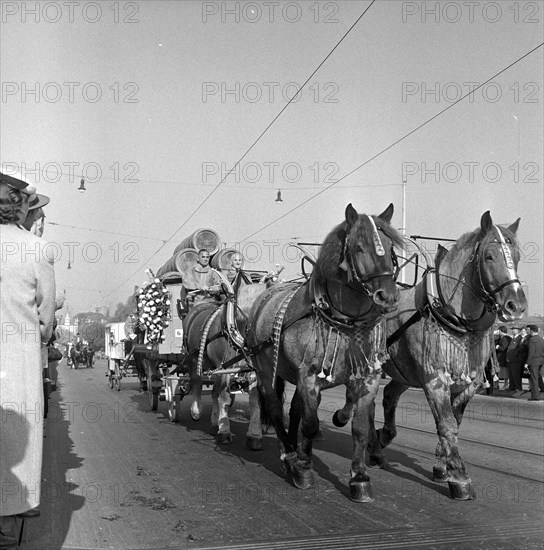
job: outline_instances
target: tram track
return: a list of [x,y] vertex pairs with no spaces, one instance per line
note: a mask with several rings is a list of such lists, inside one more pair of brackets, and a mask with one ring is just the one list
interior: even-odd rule
[[[485,441],[480,441],[470,438],[463,437],[459,436],[458,438],[460,442],[465,442],[488,447],[493,447],[501,450],[505,450],[513,452],[517,452],[532,455],[530,456],[544,457],[544,453],[542,453],[520,449]],[[436,431],[434,432],[411,426],[396,424],[397,428],[406,429],[423,433],[431,435],[437,437]]]

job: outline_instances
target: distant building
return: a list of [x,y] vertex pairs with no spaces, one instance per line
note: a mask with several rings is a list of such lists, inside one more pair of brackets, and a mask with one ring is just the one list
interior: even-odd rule
[[60,342],[65,343],[71,341],[73,341],[76,335],[79,331],[79,323],[77,318],[72,318],[69,311],[69,307],[66,303],[65,308],[65,313],[60,313],[57,317],[57,325],[61,335]]

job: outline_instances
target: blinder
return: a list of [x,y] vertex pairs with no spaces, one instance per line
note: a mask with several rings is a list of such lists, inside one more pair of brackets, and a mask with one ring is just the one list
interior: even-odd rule
[[[376,278],[389,276],[394,278],[394,271],[389,270],[368,274],[362,274],[358,268],[350,251],[348,244],[348,234],[346,234],[343,249],[343,261],[339,266],[347,272],[349,281],[354,279],[368,296],[371,298],[372,294],[366,283]],[[386,252],[378,232],[381,228],[377,227],[372,217],[367,215],[373,228],[373,232],[372,239],[376,255],[380,256],[384,256]],[[393,248],[391,246],[390,253],[392,265],[395,270],[398,265],[398,260]]]
[[487,289],[482,278],[482,255],[480,255],[480,249],[481,241],[478,242],[473,257],[477,258],[477,270],[481,288],[488,299],[494,306],[496,305],[494,296],[507,286],[517,283],[521,285],[520,281],[517,277],[514,264],[511,253],[502,233],[497,226],[493,225],[493,229],[497,237],[492,241],[498,243],[502,251],[506,267],[508,271],[509,279],[493,289]]

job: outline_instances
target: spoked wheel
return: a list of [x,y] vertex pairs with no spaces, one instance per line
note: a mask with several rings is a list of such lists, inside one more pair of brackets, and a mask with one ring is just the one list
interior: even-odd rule
[[109,372],[108,379],[110,389],[114,389],[114,381],[115,371],[111,369],[112,363],[114,364],[113,360],[109,358],[108,363],[108,374]]

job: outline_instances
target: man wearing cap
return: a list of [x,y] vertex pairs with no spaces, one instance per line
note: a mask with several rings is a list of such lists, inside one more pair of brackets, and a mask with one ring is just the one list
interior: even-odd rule
[[528,345],[528,354],[525,366],[529,368],[529,383],[531,394],[529,401],[540,401],[539,394],[539,390],[544,392],[544,382],[542,379],[541,373],[544,363],[544,340],[538,333],[538,326],[534,325],[528,325],[527,328],[529,332]]
[[[45,240],[20,227],[27,217],[30,197],[36,192],[34,187],[15,177],[0,173],[0,246],[3,252],[0,265],[0,408],[13,411],[13,414],[4,415],[0,432],[0,488],[9,486],[12,490],[3,492],[0,501],[0,548],[16,547],[18,541],[14,536],[15,516],[30,517],[40,513],[35,509],[39,504],[40,495],[43,437],[43,407],[44,400],[41,362],[42,358],[42,348],[50,339],[53,328],[56,292],[52,253],[48,254]],[[20,411],[25,409],[39,412],[26,417],[16,413],[14,406]],[[29,262],[24,251],[40,250]]]
[[50,201],[50,197],[36,193],[30,196],[28,213],[26,218],[22,225],[26,230],[40,237],[43,235],[44,229],[44,223],[45,215],[43,209]]

